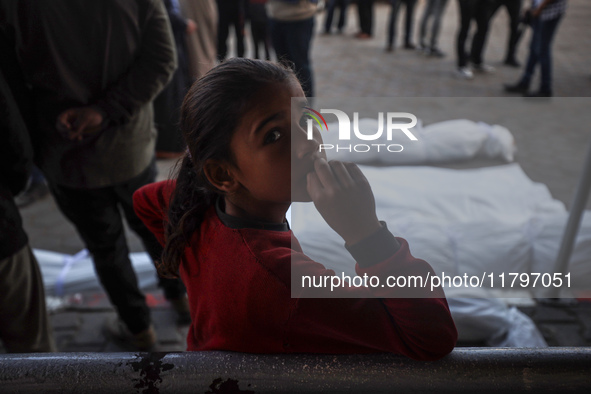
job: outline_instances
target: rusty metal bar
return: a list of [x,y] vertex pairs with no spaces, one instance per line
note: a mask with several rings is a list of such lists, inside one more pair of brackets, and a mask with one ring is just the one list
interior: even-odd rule
[[225,352],[143,353],[73,353],[0,355],[0,393],[28,392],[59,393],[330,393],[455,392],[591,392],[591,348],[546,348],[542,349],[488,348],[458,348],[442,360],[435,362],[417,362],[398,355],[259,355]]

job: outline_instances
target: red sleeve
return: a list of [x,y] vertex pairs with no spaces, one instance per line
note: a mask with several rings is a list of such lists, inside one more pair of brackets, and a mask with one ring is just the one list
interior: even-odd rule
[[[293,338],[300,341],[297,347],[303,351],[313,351],[314,347],[342,353],[343,343],[349,344],[348,351],[361,353],[376,352],[390,352],[404,355],[417,360],[436,360],[452,352],[457,340],[457,331],[442,288],[435,288],[432,293],[430,286],[405,289],[380,285],[376,288],[368,287],[338,287],[329,295],[333,298],[299,298],[293,312],[291,329],[297,333]],[[436,274],[427,262],[415,258],[410,254],[408,243],[399,237],[400,249],[391,257],[375,265],[365,268],[355,267],[359,276],[377,276],[383,285],[389,276],[418,276],[425,278]],[[300,254],[295,262],[306,275],[323,276],[335,276],[334,272]]]
[[133,203],[134,209],[137,215],[151,232],[155,235],[161,245],[165,245],[164,231],[169,201],[176,184],[175,180],[166,180],[160,182],[149,184],[142,187],[135,192],[133,196]]

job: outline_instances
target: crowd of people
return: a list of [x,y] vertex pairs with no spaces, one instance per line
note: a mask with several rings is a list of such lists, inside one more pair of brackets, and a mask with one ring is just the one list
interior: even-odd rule
[[[14,196],[24,189],[32,170],[34,182],[46,184],[62,213],[74,226],[92,256],[96,273],[119,317],[105,323],[105,333],[131,349],[150,350],[157,340],[149,309],[130,262],[123,219],[138,236],[160,271],[159,284],[183,323],[190,323],[189,350],[221,349],[260,352],[361,352],[392,351],[420,359],[436,359],[452,351],[457,335],[443,292],[422,299],[393,302],[397,292],[373,294],[361,291],[365,311],[355,302],[332,300],[319,302],[325,312],[312,302],[296,302],[290,297],[284,250],[297,254],[300,270],[318,275],[331,273],[291,246],[293,236],[283,220],[291,197],[288,185],[277,186],[289,176],[289,120],[290,97],[314,97],[314,82],[310,52],[319,4],[314,0],[146,0],[115,1],[53,0],[6,0],[0,7],[0,43],[3,55],[0,61],[0,106],[3,135],[0,192],[0,274],[0,338],[9,352],[55,351],[44,303],[44,293],[38,265],[28,244]],[[373,195],[355,166],[327,163],[324,157],[312,154],[318,141],[301,142],[303,201],[313,201],[328,222],[341,235],[358,262],[358,273],[431,275],[429,264],[412,256],[404,239],[395,238],[370,210],[348,222],[334,219],[343,207],[354,202],[371,208]],[[472,79],[473,73],[494,71],[482,60],[491,18],[504,5],[511,16],[505,65],[519,67],[515,54],[523,23],[533,26],[528,62],[519,82],[505,87],[508,92],[552,96],[551,43],[566,7],[566,0],[533,0],[532,7],[523,8],[521,0],[458,0],[460,19],[457,38],[457,75]],[[427,0],[419,24],[418,44],[414,37],[414,12],[417,0],[392,0],[385,51],[395,52],[398,14],[402,4],[405,9],[403,48],[436,57],[446,56],[439,46],[439,33],[448,0]],[[176,183],[155,184],[155,158],[184,158]],[[359,14],[357,39],[373,39],[373,0],[356,0]],[[341,8],[336,30],[343,32],[349,0],[328,0],[323,33],[331,34],[335,8]],[[278,62],[228,58],[228,34],[233,28],[236,57],[245,57],[248,20],[254,57]],[[537,63],[542,69],[541,88],[532,94],[529,90]],[[344,204],[337,194],[323,192],[347,181]],[[248,127],[265,130],[256,142],[250,141]],[[469,52],[465,49],[473,19],[477,25]],[[245,311],[261,310],[256,327]],[[380,253],[373,251],[377,244],[385,245]],[[236,284],[236,270],[244,274]],[[432,323],[422,325],[427,313]],[[376,313],[368,321],[367,309]],[[232,329],[244,330],[237,338]],[[248,255],[240,268],[234,265]]]

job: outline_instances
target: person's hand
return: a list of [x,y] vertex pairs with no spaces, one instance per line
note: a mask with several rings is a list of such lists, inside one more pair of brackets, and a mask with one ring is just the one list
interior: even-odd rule
[[366,238],[380,229],[381,225],[376,215],[375,200],[370,185],[358,166],[353,163],[346,163],[338,161],[328,162],[321,157],[314,162],[314,172],[308,173],[307,184],[308,192],[317,209],[331,228],[337,232],[350,246]]
[[541,14],[542,10],[543,10],[541,6],[539,6],[537,7],[532,9],[532,10],[531,14],[533,18],[538,18]]
[[188,34],[190,34],[196,31],[198,27],[197,23],[191,19],[187,19],[186,22],[187,23],[186,32]]
[[103,122],[103,115],[96,109],[92,107],[79,107],[75,108],[71,108],[64,111],[58,116],[56,128],[68,139],[74,141],[80,141],[87,136],[101,130],[101,126]]

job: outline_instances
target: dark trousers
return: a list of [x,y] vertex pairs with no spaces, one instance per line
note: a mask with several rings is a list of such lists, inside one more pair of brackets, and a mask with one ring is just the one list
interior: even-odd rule
[[[132,195],[138,188],[154,181],[156,174],[154,163],[139,175],[122,184],[94,189],[78,189],[55,185],[49,185],[58,206],[62,212],[74,225],[93,258],[95,271],[111,302],[115,307],[121,319],[132,333],[137,333],[149,327],[151,321],[150,312],[143,294],[139,289],[136,275],[129,258],[129,251],[125,236],[121,212],[132,230],[137,233],[152,258],[159,258],[162,248],[154,236],[143,224],[133,211]],[[178,298],[184,294],[184,288],[179,280],[167,280],[161,283],[168,298]]]
[[236,37],[236,51],[238,57],[244,57],[245,48],[244,39],[245,34],[244,30],[245,20],[245,8],[243,0],[234,0],[230,1],[224,0],[217,0],[218,12],[218,37],[217,56],[219,61],[223,61],[226,57],[228,52],[227,43],[230,27],[233,26]]
[[359,25],[361,32],[367,34],[371,36],[373,31],[373,6],[374,0],[357,0],[357,5],[359,21]]
[[339,10],[339,19],[337,24],[337,28],[339,32],[341,32],[346,22],[346,11],[350,0],[329,0],[328,2],[324,30],[327,34],[331,31],[335,10],[338,6]]
[[[442,18],[447,4],[447,0],[428,0],[421,20],[420,31],[420,44],[422,48],[437,49],[438,41]],[[432,19],[431,30],[431,37],[428,44],[427,41],[427,30],[429,19]]]
[[[456,47],[459,68],[466,67],[468,63],[468,58],[473,63],[478,65],[482,63],[482,56],[486,40],[488,33],[492,4],[491,0],[458,0],[460,15],[460,28],[457,36]],[[469,56],[466,50],[466,43],[472,20],[476,20],[477,30],[472,40],[471,50]]]
[[530,46],[530,50],[526,67],[520,83],[529,87],[537,65],[539,64],[541,69],[541,78],[540,91],[544,93],[552,93],[552,42],[562,16],[550,20],[542,21],[538,18],[533,20],[532,26],[533,30]]
[[417,0],[391,0],[391,9],[388,27],[388,45],[393,47],[396,40],[397,23],[398,15],[399,10],[402,3],[404,3],[406,8],[405,27],[405,36],[404,41],[406,46],[412,44],[412,35],[414,12],[414,8]]
[[509,16],[509,34],[505,59],[507,61],[515,60],[515,54],[518,42],[521,35],[519,29],[521,9],[522,7],[522,0],[495,0],[492,6],[490,19],[492,19],[501,6],[505,7]]
[[314,93],[313,84],[313,77],[310,56],[310,47],[314,29],[314,17],[309,19],[298,21],[282,21],[274,19],[269,20],[273,46],[278,60],[292,67],[298,76],[304,92],[307,97],[313,97]]

